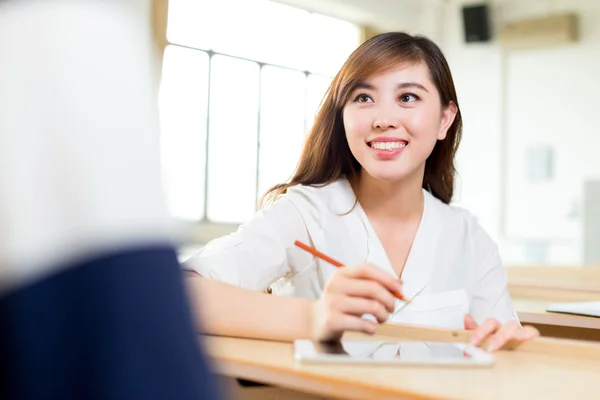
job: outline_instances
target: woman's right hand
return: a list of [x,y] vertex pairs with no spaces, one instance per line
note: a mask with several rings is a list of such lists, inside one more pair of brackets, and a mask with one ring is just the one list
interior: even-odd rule
[[377,323],[361,317],[365,314],[372,314],[380,322],[386,321],[390,313],[394,311],[396,298],[393,293],[401,293],[401,282],[384,270],[369,264],[362,264],[354,267],[343,267],[337,269],[326,286],[320,299],[314,303],[311,312],[311,335],[313,340],[324,341],[331,341],[340,339],[344,331],[356,331],[371,334],[376,333]]

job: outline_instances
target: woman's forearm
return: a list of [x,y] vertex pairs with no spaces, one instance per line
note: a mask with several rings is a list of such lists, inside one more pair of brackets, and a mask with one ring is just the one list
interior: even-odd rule
[[311,337],[311,315],[312,301],[305,299],[274,296],[237,287],[218,281],[204,278],[194,272],[186,273],[186,280],[193,310],[203,333],[218,335],[285,341],[293,341],[294,339]]

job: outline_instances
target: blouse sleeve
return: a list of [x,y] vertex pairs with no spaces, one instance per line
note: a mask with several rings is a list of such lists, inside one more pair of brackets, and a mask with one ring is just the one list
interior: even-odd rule
[[234,233],[211,241],[183,264],[184,268],[194,270],[204,277],[217,280],[248,289],[262,291],[274,282],[285,276],[293,276],[312,261],[311,255],[296,248],[294,243],[297,239],[309,244],[310,240],[306,224],[296,205],[287,196],[283,196],[268,207],[258,212]]
[[494,318],[503,324],[512,319],[519,321],[518,317],[513,307],[508,288],[508,284],[506,272],[501,259],[497,245],[482,228],[478,226],[475,237],[476,255],[476,274],[474,291],[472,299],[471,313],[476,322],[479,324],[490,318]]

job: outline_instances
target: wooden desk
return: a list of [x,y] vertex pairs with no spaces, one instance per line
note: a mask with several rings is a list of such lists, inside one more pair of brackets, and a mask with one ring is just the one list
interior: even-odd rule
[[543,336],[582,340],[587,340],[600,341],[600,318],[546,312],[546,307],[552,302],[547,300],[520,298],[513,298],[513,303],[518,314],[522,324],[531,325],[535,326]]
[[600,359],[598,351],[600,344],[590,343],[585,346],[595,349],[593,357],[574,356],[576,352],[559,356],[515,350],[496,353],[498,361],[494,367],[481,369],[392,367],[372,366],[314,366],[296,365],[293,359],[293,345],[289,343],[218,337],[204,337],[205,345],[219,373],[227,376],[246,379],[327,398],[352,399],[447,399],[451,398],[498,399],[542,398],[547,399],[595,399],[600,391]]
[[506,268],[509,284],[521,286],[557,289],[562,290],[578,291],[596,293],[600,293],[600,267],[557,267],[551,266],[529,267],[510,266]]
[[559,326],[564,326],[568,327],[598,329],[600,333],[600,318],[547,312],[546,309],[551,302],[545,300],[529,299],[520,299],[516,298],[513,302],[521,320],[527,323],[535,323]]
[[600,318],[589,317],[545,312],[546,308],[550,303],[568,302],[600,301],[600,267],[508,267],[507,271],[511,296],[522,323],[532,325],[539,329],[542,335],[565,338],[600,341]]

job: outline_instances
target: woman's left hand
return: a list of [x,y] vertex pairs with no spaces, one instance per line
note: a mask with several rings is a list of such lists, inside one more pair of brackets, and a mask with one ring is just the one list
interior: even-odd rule
[[503,325],[496,319],[488,319],[479,326],[471,316],[467,314],[464,319],[464,325],[466,330],[473,330],[470,343],[473,345],[478,346],[490,336],[490,340],[487,346],[487,351],[496,351],[515,341],[519,343],[524,342],[539,336],[539,331],[531,326],[521,326],[517,320],[511,320]]

